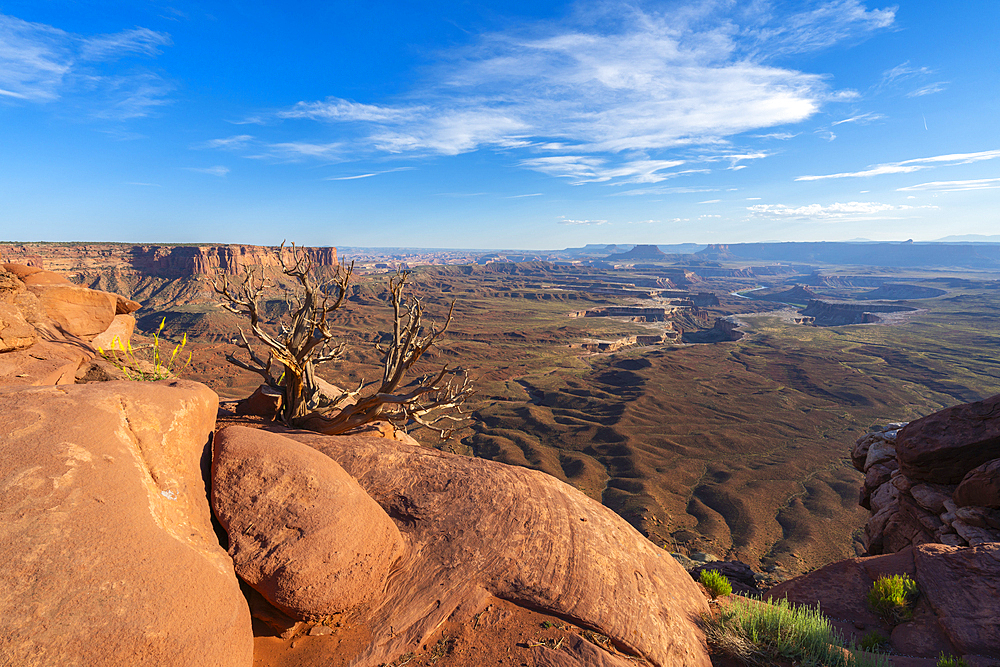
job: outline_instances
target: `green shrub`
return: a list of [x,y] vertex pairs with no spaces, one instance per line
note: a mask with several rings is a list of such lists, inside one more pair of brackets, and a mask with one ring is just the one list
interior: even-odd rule
[[729,596],[732,592],[732,586],[729,579],[716,570],[712,569],[706,569],[701,571],[699,578],[699,582],[708,590],[713,599],[723,596]]
[[887,648],[889,644],[889,639],[877,631],[869,631],[860,639],[860,647],[862,650],[874,652],[883,650]]
[[793,607],[785,600],[768,603],[736,596],[720,609],[715,618],[705,617],[705,631],[709,644],[715,649],[749,665],[771,666],[778,662],[789,661],[804,665],[822,665],[828,667],[886,667],[888,663],[886,656],[872,656],[857,652],[856,646],[846,647],[840,634],[835,631],[829,621],[817,608]]
[[919,595],[919,591],[915,582],[906,574],[901,575],[881,576],[876,580],[868,594],[868,602],[873,611],[879,615],[888,623],[895,624],[912,618],[912,609]]
[[169,357],[165,358],[161,353],[160,344],[160,335],[165,327],[165,316],[154,335],[152,345],[133,347],[130,341],[123,343],[117,336],[113,339],[111,349],[105,350],[99,347],[98,351],[103,358],[123,372],[127,379],[138,381],[155,381],[169,378],[191,363],[191,353],[180,368],[175,368],[175,362],[187,343],[187,337],[185,332],[181,343],[175,346]]
[[962,658],[957,658],[950,655],[946,656],[942,651],[936,664],[939,667],[969,667],[968,663]]

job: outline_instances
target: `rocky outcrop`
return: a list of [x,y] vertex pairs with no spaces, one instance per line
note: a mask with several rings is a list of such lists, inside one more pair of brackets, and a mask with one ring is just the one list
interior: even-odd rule
[[253,656],[249,613],[228,557],[213,531],[202,471],[217,409],[217,396],[201,384],[177,381],[157,383],[111,382],[61,387],[0,387],[0,562],[0,663],[14,665],[156,665],[251,666]]
[[96,377],[88,372],[89,365],[98,363],[97,348],[110,348],[116,340],[127,346],[136,321],[130,313],[140,308],[138,304],[119,295],[72,285],[64,276],[34,267],[5,263],[0,273],[0,385],[55,385],[68,384]]
[[857,550],[869,554],[892,553],[913,544],[938,543],[954,546],[974,546],[990,542],[1000,542],[1000,485],[997,481],[1000,470],[1000,399],[999,395],[983,401],[955,406],[906,424],[898,423],[874,430],[857,441],[850,453],[855,467],[866,474],[858,503],[872,512]]
[[[278,267],[279,263],[274,247],[245,245],[157,245],[87,244],[0,244],[0,254],[6,261],[42,267],[65,276],[93,276],[103,273],[141,274],[146,277],[183,278],[220,273],[235,275],[241,274],[244,266]],[[336,247],[302,248],[315,266],[336,266],[338,261]]]
[[[609,636],[617,646],[661,666],[710,665],[696,620],[708,608],[696,584],[670,556],[650,543],[613,512],[552,477],[536,471],[449,454],[383,438],[352,436],[329,437],[290,431],[277,439],[305,444],[337,462],[369,494],[394,523],[405,545],[386,577],[381,593],[343,622],[368,628],[372,640],[354,660],[357,665],[385,664],[423,644],[445,620],[470,620],[496,597],[557,616]],[[287,463],[294,472],[259,490],[258,495],[296,499],[286,514],[285,530],[270,542],[256,544],[258,551],[289,548],[315,532],[308,514],[332,512],[340,501],[327,498],[330,508],[319,507],[317,491],[321,473],[311,473],[313,458],[290,446],[280,455],[300,460]],[[259,438],[260,446],[275,452],[274,435],[229,426],[218,433],[215,447],[220,456],[237,441]],[[232,525],[245,526],[256,520],[253,511],[216,507]],[[342,551],[336,534],[327,533],[311,558],[318,563],[323,549],[330,558]],[[369,529],[367,519],[344,525],[341,533],[360,536]],[[232,479],[218,477],[215,497],[221,499]],[[384,543],[393,550],[394,539],[384,536],[370,543]],[[324,466],[323,476],[339,478],[334,468]],[[318,615],[331,613],[330,606],[311,610]]]
[[[968,664],[995,664],[989,659],[1000,659],[1000,617],[996,612],[996,601],[1000,593],[1000,544],[992,543],[962,548],[936,544],[907,547],[895,554],[839,561],[778,585],[767,592],[770,599],[786,598],[793,604],[815,606],[818,602],[821,611],[839,622],[842,629],[857,636],[875,630],[888,637],[895,652],[905,655],[931,658],[943,653],[966,657]],[[888,624],[867,607],[867,594],[878,576],[904,574],[916,580],[920,594],[911,620],[894,626]]]
[[798,311],[802,315],[814,318],[814,323],[819,326],[839,326],[855,324],[869,324],[882,322],[883,318],[879,314],[913,312],[918,309],[912,307],[899,305],[859,304],[831,302],[814,299],[809,301],[805,309]]

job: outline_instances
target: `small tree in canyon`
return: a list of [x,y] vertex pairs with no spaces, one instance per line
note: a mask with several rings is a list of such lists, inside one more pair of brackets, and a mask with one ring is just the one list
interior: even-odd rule
[[331,279],[317,284],[309,254],[292,244],[288,253],[283,242],[277,252],[281,271],[297,285],[297,294],[285,298],[288,314],[280,323],[280,334],[269,333],[262,320],[261,303],[264,292],[272,286],[260,267],[245,266],[242,280],[234,286],[224,274],[217,276],[212,286],[223,299],[222,307],[249,320],[251,332],[266,350],[266,359],[259,356],[241,326],[237,346],[248,354],[248,361],[232,353],[225,357],[230,363],[261,375],[267,385],[283,394],[280,418],[289,426],[303,427],[329,434],[339,434],[377,420],[387,420],[401,427],[413,421],[448,437],[457,423],[463,421],[462,406],[473,390],[466,372],[444,366],[437,371],[404,384],[407,374],[452,323],[454,301],[442,326],[423,326],[423,305],[419,299],[405,294],[410,272],[400,271],[390,277],[388,286],[393,315],[393,329],[387,340],[375,344],[382,361],[382,381],[362,384],[355,390],[329,396],[315,372],[315,366],[342,357],[346,344],[334,344],[335,336],[330,326],[333,315],[343,304],[354,266],[339,264]]

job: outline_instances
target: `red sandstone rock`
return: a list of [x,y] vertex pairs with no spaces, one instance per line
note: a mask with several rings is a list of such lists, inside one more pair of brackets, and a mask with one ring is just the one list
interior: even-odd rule
[[216,414],[217,396],[201,384],[180,381],[161,383],[103,383],[62,387],[0,388],[0,584],[0,664],[24,666],[63,665],[156,666],[173,665],[249,667],[252,663],[252,639],[249,613],[228,559],[213,533],[201,467]]
[[255,390],[253,394],[237,403],[235,410],[236,414],[268,417],[275,418],[282,405],[283,399],[283,393],[263,383]]
[[88,341],[108,329],[115,317],[117,299],[115,295],[72,285],[29,285],[28,289],[38,296],[40,307],[44,315],[53,321],[63,333],[81,338]]
[[54,272],[43,270],[29,272],[25,275],[19,276],[26,286],[70,285],[74,284],[63,276]]
[[901,471],[912,480],[932,481],[941,484],[958,484],[968,471],[990,460],[1000,457],[1000,394],[982,401],[954,406],[909,423],[898,435],[896,448]]
[[62,341],[51,341],[41,340],[28,348],[4,353],[0,353],[0,385],[24,385],[28,386],[73,384],[76,378],[76,374],[82,363],[90,356],[84,346]]
[[696,621],[708,606],[694,581],[667,553],[652,544],[612,511],[552,477],[529,469],[453,455],[382,438],[350,436],[330,437],[293,431],[285,436],[314,447],[342,465],[393,519],[408,545],[366,621],[374,636],[357,664],[384,664],[428,639],[438,625],[457,611],[469,618],[486,605],[491,595],[552,614],[609,636],[619,647],[643,656],[661,667],[711,664]]
[[119,349],[119,343],[123,346],[127,348],[133,334],[136,321],[132,315],[126,314],[119,314],[114,316],[112,322],[104,332],[94,337],[90,342],[91,347],[95,349],[102,349],[106,351],[113,349]]
[[0,353],[31,347],[36,340],[36,329],[26,321],[20,311],[14,304],[0,302]]
[[960,506],[976,506],[992,508],[1000,508],[1000,457],[981,465],[969,471],[962,480],[954,493],[954,500]]
[[925,544],[915,549],[914,558],[918,587],[936,613],[942,628],[959,653],[979,655],[996,659],[1000,657],[1000,573],[1000,543],[991,543],[969,548],[958,548],[935,544]]
[[278,435],[254,429],[229,427],[220,431],[213,444],[212,505],[216,515],[230,537],[229,552],[235,563],[237,574],[278,608],[299,617],[345,613],[354,615],[367,613],[373,600],[383,592],[390,569],[404,549],[402,537],[389,516],[336,462],[313,448]]
[[23,280],[26,277],[44,270],[39,267],[13,263],[5,263],[0,265],[3,269]]

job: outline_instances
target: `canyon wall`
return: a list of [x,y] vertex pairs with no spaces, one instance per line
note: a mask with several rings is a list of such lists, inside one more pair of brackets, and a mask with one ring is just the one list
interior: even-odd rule
[[[241,274],[243,266],[278,267],[279,263],[275,247],[246,245],[140,245],[105,243],[30,243],[20,244],[0,244],[0,257],[5,262],[34,266],[67,276],[80,279],[111,272],[169,279],[193,277],[218,273]],[[335,266],[338,260],[336,247],[310,247],[302,249],[315,266]],[[291,249],[286,247],[283,252],[286,258],[291,258]]]

